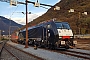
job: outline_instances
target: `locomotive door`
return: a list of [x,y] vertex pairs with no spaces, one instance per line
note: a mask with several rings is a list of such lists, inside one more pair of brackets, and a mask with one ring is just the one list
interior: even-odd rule
[[46,29],[46,44],[49,44],[49,40],[50,34],[49,30],[51,26],[49,25],[51,24],[47,24]]

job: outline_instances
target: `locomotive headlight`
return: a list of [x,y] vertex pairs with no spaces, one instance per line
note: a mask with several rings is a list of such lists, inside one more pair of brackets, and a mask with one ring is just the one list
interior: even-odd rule
[[34,41],[35,43],[35,40]]
[[63,37],[58,37],[61,38]]
[[49,33],[49,30],[48,31]]
[[77,44],[77,41],[73,41],[73,44]]
[[44,42],[43,39],[42,42]]
[[65,41],[61,41],[61,45],[64,45],[65,43]]
[[69,38],[74,38],[72,36]]

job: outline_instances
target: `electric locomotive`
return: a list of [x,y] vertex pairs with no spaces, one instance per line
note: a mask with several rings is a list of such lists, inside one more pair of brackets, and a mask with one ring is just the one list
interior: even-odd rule
[[18,34],[19,32],[17,30],[15,33],[14,31],[11,35],[11,37],[10,37],[12,42],[18,43]]
[[[71,28],[70,29],[70,24],[69,26],[68,22],[59,22],[53,21],[49,21],[47,22],[39,23],[38,25],[34,26],[28,28],[28,44],[32,45],[36,45],[40,47],[56,48],[64,48],[68,49],[70,47],[74,46],[76,43],[76,41],[74,41],[74,35]],[[26,36],[26,29],[22,30],[19,32],[19,37],[18,42],[23,43],[21,44],[25,44]]]

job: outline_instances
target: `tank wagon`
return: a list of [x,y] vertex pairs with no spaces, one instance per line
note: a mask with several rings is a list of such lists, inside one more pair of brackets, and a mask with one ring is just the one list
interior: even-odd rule
[[[66,48],[67,49],[71,47],[76,46],[74,45],[78,43],[75,43],[78,41],[74,41],[74,35],[71,28],[70,29],[70,24],[69,26],[68,22],[62,22],[48,21],[49,22],[44,22],[39,24],[35,26],[29,27],[28,30],[28,44],[32,45],[36,45],[40,47],[56,48]],[[24,44],[25,44],[26,36],[26,30],[24,29],[25,30],[21,30],[18,35],[18,42]]]

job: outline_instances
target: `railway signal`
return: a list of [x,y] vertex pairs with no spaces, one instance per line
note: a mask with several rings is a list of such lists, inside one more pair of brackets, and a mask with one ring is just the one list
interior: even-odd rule
[[[54,7],[54,10],[60,10],[60,7],[58,6],[54,6],[46,4],[38,3],[38,0],[37,1],[37,2],[26,1],[29,3],[35,4],[34,5],[35,7],[39,7],[40,5],[40,7],[46,6],[50,7]],[[44,7],[44,8],[45,8],[46,7]]]
[[10,0],[10,4],[11,6],[14,5],[12,6],[17,6],[17,1],[15,0]]
[[35,7],[39,7],[40,6],[40,2],[39,4],[38,1],[38,0],[37,1],[37,3],[36,1],[34,5]]
[[0,30],[0,40],[3,40],[1,39],[2,35],[1,33],[6,31]]

